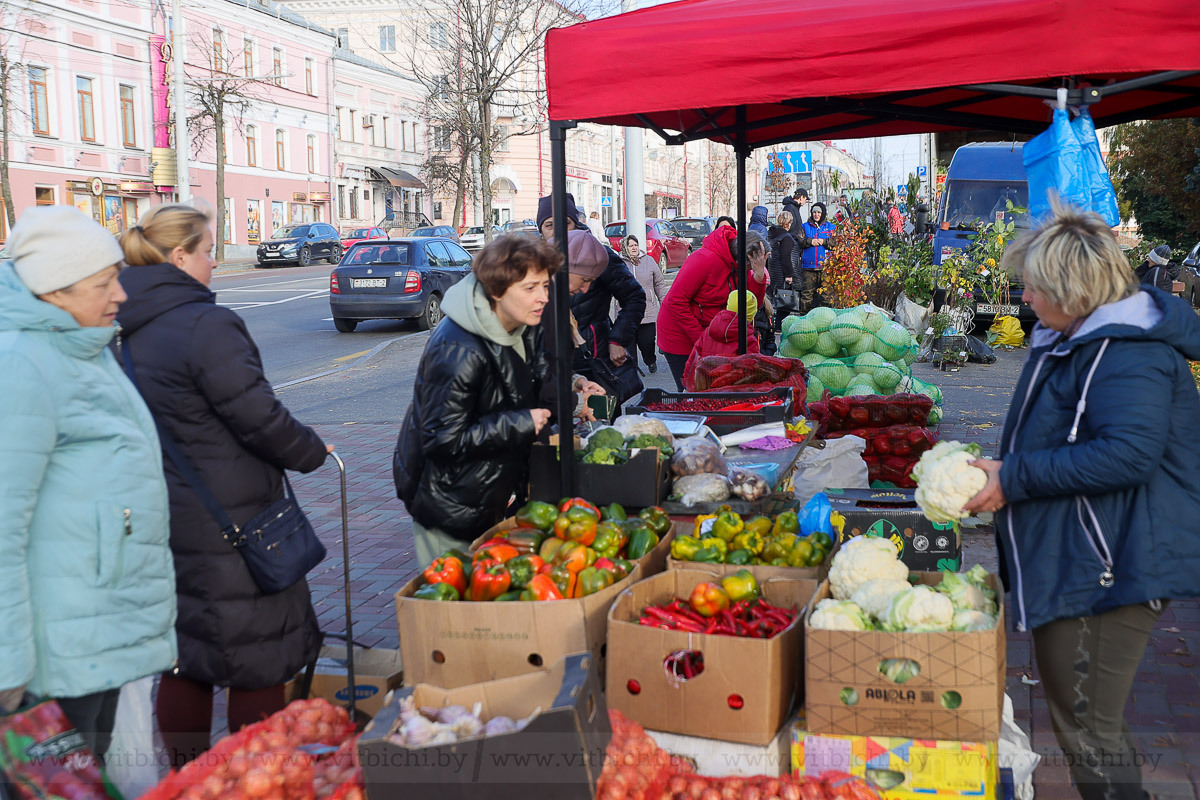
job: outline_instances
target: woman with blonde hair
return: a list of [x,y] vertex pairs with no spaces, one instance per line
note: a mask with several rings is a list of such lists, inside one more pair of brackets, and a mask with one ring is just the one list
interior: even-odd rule
[[[170,436],[231,520],[240,526],[284,496],[284,469],[310,472],[322,465],[329,449],[312,429],[298,422],[277,399],[265,377],[258,351],[238,313],[218,305],[211,289],[213,232],[210,214],[188,205],[162,205],[153,209],[120,237],[128,266],[120,279],[129,297],[118,316],[138,386],[164,434]],[[238,550],[222,537],[221,528],[170,457],[164,462],[170,496],[170,543],[177,575],[179,660],[175,669],[163,675],[155,706],[171,762],[176,765],[209,748],[214,686],[228,688],[228,727],[232,732],[284,707],[284,683],[317,654],[320,633],[305,580],[270,596],[260,591]]]
[[1018,630],[1030,630],[1057,740],[1066,754],[1076,788],[1085,799],[1144,800],[1135,745],[1122,714],[1150,634],[1167,600],[1200,595],[1200,538],[1195,532],[1200,513],[1200,450],[1191,445],[1200,437],[1200,401],[1187,361],[1200,359],[1200,321],[1186,302],[1152,286],[1139,288],[1110,228],[1097,214],[1057,208],[1052,218],[1008,248],[1004,266],[1024,274],[1024,297],[1038,316],[1030,352],[1010,406],[997,458],[973,462],[988,474],[988,483],[965,508],[995,513],[1002,572]]
[[657,334],[656,322],[662,299],[666,295],[665,279],[657,262],[641,250],[640,241],[636,235],[630,234],[622,238],[620,254],[631,272],[640,284],[646,296],[646,309],[636,333],[636,345],[650,373],[657,372],[656,338]]

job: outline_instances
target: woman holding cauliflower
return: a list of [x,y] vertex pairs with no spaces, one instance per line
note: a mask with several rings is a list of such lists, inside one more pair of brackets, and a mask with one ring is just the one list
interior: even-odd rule
[[1200,537],[1195,532],[1200,513],[1200,451],[1191,445],[1200,437],[1200,401],[1185,359],[1200,360],[1200,320],[1186,303],[1156,288],[1139,287],[1110,229],[1097,215],[1058,208],[1052,218],[1008,249],[1005,267],[1024,273],[1024,297],[1041,320],[1032,333],[1032,346],[1007,417],[998,459],[972,462],[987,474],[986,485],[966,505],[967,512],[995,511],[1004,582],[1010,592],[1018,630],[1032,630],[1035,653],[1059,743],[1067,755],[1075,785],[1084,799],[1144,800],[1132,739],[1122,713],[1146,644],[1166,600],[1200,595]]

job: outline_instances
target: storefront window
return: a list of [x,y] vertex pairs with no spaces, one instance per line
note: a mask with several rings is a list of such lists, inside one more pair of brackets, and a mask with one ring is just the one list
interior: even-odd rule
[[124,223],[128,228],[137,224],[139,219],[137,200],[133,198],[123,198]]
[[123,217],[123,210],[122,197],[111,195],[106,195],[103,199],[103,204],[105,219],[105,225],[110,232],[117,235],[125,229],[125,225]]
[[259,244],[261,236],[260,230],[261,220],[261,202],[258,200],[247,200],[247,244]]
[[225,244],[233,244],[233,227],[232,225],[233,211],[232,199],[228,197],[224,197],[224,240]]
[[95,218],[94,209],[93,198],[92,194],[76,193],[73,196],[73,202],[74,206],[90,218]]
[[285,203],[281,201],[272,201],[271,205],[272,219],[272,235],[286,224],[286,214]]

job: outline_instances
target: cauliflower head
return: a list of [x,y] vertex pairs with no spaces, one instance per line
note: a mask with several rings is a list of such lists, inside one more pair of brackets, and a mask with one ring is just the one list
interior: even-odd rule
[[951,631],[967,632],[984,631],[991,630],[995,627],[997,620],[995,616],[976,610],[959,610],[954,615],[951,626]]
[[865,582],[856,589],[850,600],[857,605],[865,612],[875,619],[885,619],[891,602],[894,596],[908,590],[911,586],[907,580],[891,578],[877,578]]
[[987,473],[969,464],[980,457],[983,451],[978,444],[964,444],[952,441],[939,443],[922,455],[911,476],[918,483],[914,498],[927,518],[934,523],[956,523],[968,515],[963,507],[973,496],[983,489],[987,482]]
[[954,617],[954,608],[949,598],[924,585],[909,587],[906,592],[894,596],[890,604],[883,627],[888,631],[919,632],[949,631]]
[[861,585],[873,579],[884,579],[907,580],[909,569],[900,561],[897,549],[888,539],[861,535],[852,538],[841,546],[833,558],[829,574],[832,595],[839,600],[849,600]]
[[996,613],[995,592],[987,588],[982,579],[986,579],[986,573],[977,565],[981,572],[977,575],[974,571],[966,573],[945,572],[940,583],[936,588],[937,591],[949,597],[956,611],[971,610],[992,614]]
[[828,598],[819,602],[810,619],[809,624],[811,628],[850,631],[859,631],[874,630],[873,625],[860,608],[852,602],[835,600]]

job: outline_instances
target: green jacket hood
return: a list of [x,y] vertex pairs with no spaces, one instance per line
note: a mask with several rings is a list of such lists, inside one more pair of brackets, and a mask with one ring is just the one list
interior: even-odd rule
[[446,316],[468,332],[500,345],[514,348],[523,360],[528,360],[523,335],[527,326],[521,325],[511,333],[505,329],[489,302],[484,289],[472,273],[450,288],[442,301],[442,309]]

